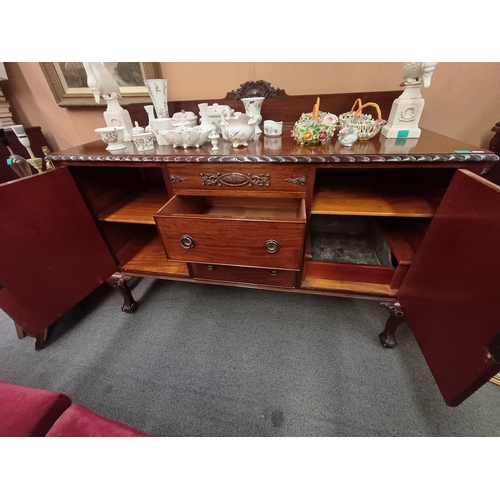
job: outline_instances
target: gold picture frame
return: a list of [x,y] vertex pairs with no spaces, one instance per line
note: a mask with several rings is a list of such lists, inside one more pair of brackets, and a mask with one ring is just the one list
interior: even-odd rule
[[[99,106],[104,107],[106,104],[103,98],[98,105],[90,89],[86,85],[86,74],[84,68],[66,70],[65,63],[41,62],[40,65],[51,90],[58,105],[62,107],[82,107]],[[130,78],[126,86],[120,87],[122,97],[120,104],[142,103],[151,101],[147,88],[143,85],[143,80],[148,79],[161,78],[160,63],[145,62],[138,63],[118,63],[119,65],[126,65],[123,70],[130,72]]]

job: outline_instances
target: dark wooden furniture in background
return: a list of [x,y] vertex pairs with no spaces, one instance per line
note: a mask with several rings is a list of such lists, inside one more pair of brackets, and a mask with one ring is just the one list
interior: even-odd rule
[[[221,140],[219,151],[212,150],[209,143],[197,149],[176,149],[170,146],[157,146],[155,150],[139,153],[132,144],[115,153],[106,152],[104,143],[97,141],[52,154],[48,157],[58,168],[32,179],[58,183],[50,202],[57,205],[57,192],[77,189],[88,211],[69,209],[64,205],[50,227],[55,239],[58,226],[87,227],[92,220],[100,235],[82,236],[102,257],[65,252],[63,266],[82,267],[82,282],[102,283],[107,272],[123,285],[127,277],[135,276],[377,300],[390,314],[380,338],[384,347],[396,346],[395,328],[407,317],[447,404],[456,405],[499,370],[499,349],[495,342],[500,325],[500,311],[496,306],[500,269],[492,264],[493,255],[500,253],[500,232],[496,229],[486,230],[492,223],[491,206],[498,207],[500,188],[478,176],[499,158],[490,152],[471,153],[476,147],[424,130],[420,139],[391,140],[380,137],[355,143],[352,148],[343,148],[337,141],[317,146],[298,146],[290,135],[294,120],[312,108],[317,96],[292,97],[279,90],[274,98],[266,99],[262,109],[263,118],[286,121],[282,138],[261,137],[238,149]],[[321,109],[338,114],[349,110],[358,94],[322,96]],[[21,295],[6,308],[2,298],[20,288],[13,278],[0,293],[0,306],[15,319],[18,305],[28,299]],[[37,331],[68,308],[61,300],[61,309],[39,319],[19,319],[23,327]],[[399,91],[364,95],[362,99],[379,103],[385,116]],[[54,247],[43,258],[37,290],[43,289],[42,269],[52,270]],[[197,112],[195,102],[169,103],[171,113],[180,108]],[[56,305],[60,300],[53,286],[49,297],[40,298],[38,308],[45,308],[44,299]],[[0,247],[0,283],[4,281],[4,259],[10,249]],[[235,92],[222,102],[244,111]],[[11,254],[12,277],[19,276],[21,262]],[[477,320],[474,330],[464,317],[487,314],[487,321]],[[481,308],[470,295],[478,293]],[[477,330],[482,322],[486,327],[480,335]],[[72,285],[63,282],[61,293]],[[90,286],[81,288],[81,299]],[[0,227],[5,235],[12,227]],[[20,191],[26,180],[18,181]]]
[[[46,155],[42,149],[49,146],[40,126],[34,126],[32,127],[25,127],[26,133],[30,141],[31,148],[35,156],[43,159]],[[14,171],[6,164],[6,160],[10,157],[10,153],[8,149],[4,144],[0,143],[0,184],[6,182],[17,179],[19,178]],[[19,141],[15,133],[11,129],[6,129],[5,132],[9,142],[9,146],[16,155],[19,155],[26,159],[30,158],[29,154],[24,146]],[[37,173],[37,171],[31,166],[32,173]],[[44,160],[43,165],[44,171],[46,168],[45,161]]]
[[[491,164],[488,169],[484,174],[484,177],[493,182],[500,185],[500,161]],[[500,156],[500,121],[491,129],[495,134],[491,140],[489,147],[491,151]]]

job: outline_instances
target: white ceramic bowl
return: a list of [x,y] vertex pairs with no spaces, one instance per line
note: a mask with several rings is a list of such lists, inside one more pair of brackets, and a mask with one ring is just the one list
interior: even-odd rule
[[181,147],[185,148],[192,147],[201,147],[207,140],[214,127],[205,127],[200,125],[195,127],[177,127],[170,130],[159,130],[159,134],[167,140],[174,148]]
[[122,126],[118,127],[106,127],[98,128],[94,130],[99,136],[104,143],[108,144],[106,150],[110,151],[114,151],[123,149],[127,147],[123,142],[124,138],[124,133],[125,127]]

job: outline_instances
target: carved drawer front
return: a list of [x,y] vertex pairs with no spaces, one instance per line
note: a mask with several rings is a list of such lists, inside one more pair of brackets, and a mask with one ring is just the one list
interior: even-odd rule
[[250,196],[256,192],[280,192],[298,195],[305,195],[308,167],[294,165],[244,164],[223,164],[219,165],[199,164],[190,164],[168,167],[169,174],[174,194],[201,194],[210,190],[215,191],[234,192],[239,195],[246,194]]
[[154,216],[168,259],[174,261],[251,266],[275,269],[288,269],[299,270],[301,261],[306,220],[304,199],[238,198],[233,197],[175,196]]
[[239,283],[266,285],[278,287],[295,288],[297,271],[242,267],[232,266],[225,266],[210,264],[192,264],[193,276],[198,279]]

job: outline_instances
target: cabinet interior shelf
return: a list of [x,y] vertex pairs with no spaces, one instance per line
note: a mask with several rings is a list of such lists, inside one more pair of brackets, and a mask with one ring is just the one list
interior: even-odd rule
[[154,216],[168,200],[168,195],[164,189],[153,188],[137,193],[131,194],[103,211],[98,215],[98,219],[102,221],[146,224],[155,225]]
[[335,215],[361,215],[399,217],[432,217],[436,211],[441,199],[440,193],[431,192],[423,194],[410,189],[396,191],[380,185],[369,185],[356,186],[341,183],[319,186],[314,193],[311,209],[311,214]]
[[185,278],[189,278],[189,271],[186,263],[182,262],[171,262],[167,260],[165,252],[159,236],[154,232],[148,232],[139,234],[126,245],[117,255],[121,262],[120,269],[125,272],[132,274],[136,273],[141,274],[153,274],[173,276],[177,276]]

